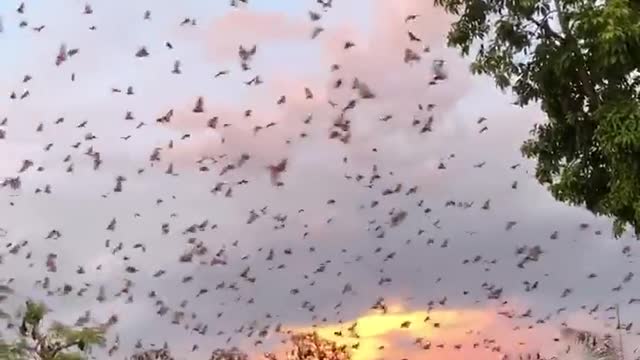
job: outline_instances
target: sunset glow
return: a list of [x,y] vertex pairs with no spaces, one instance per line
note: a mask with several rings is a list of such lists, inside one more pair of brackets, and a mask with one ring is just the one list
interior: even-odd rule
[[424,310],[413,311],[404,309],[398,305],[390,306],[386,314],[379,311],[372,311],[352,320],[346,321],[342,324],[330,324],[314,327],[291,328],[287,329],[296,332],[315,331],[323,338],[351,347],[354,360],[370,360],[380,358],[400,344],[412,344],[417,350],[430,344],[434,346],[441,343],[453,344],[457,341],[462,341],[470,331],[476,331],[484,329],[492,323],[493,316],[486,311],[465,309],[449,310],[433,310],[429,312]]

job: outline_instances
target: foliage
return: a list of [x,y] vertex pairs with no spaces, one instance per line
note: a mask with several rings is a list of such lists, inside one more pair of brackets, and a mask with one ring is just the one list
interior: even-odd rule
[[[298,333],[290,337],[291,348],[287,350],[285,360],[351,360],[351,355],[346,346],[338,346],[335,342],[324,339],[315,333]],[[214,350],[208,360],[249,360],[249,355],[236,347],[229,348],[219,348]],[[129,360],[175,360],[167,348],[159,350],[147,350],[133,355]],[[280,360],[280,358],[274,354],[268,353],[263,356],[267,360]]]
[[556,199],[585,207],[594,213],[614,217],[614,235],[619,236],[630,224],[640,236],[640,77],[638,71],[640,64],[640,3],[626,0],[590,1],[580,0],[435,0],[436,5],[459,17],[453,24],[448,35],[449,45],[458,48],[464,56],[469,55],[475,45],[480,46],[471,67],[473,73],[490,75],[501,90],[510,88],[517,97],[517,103],[522,106],[538,100],[548,118],[547,122],[535,126],[531,133],[532,137],[522,147],[523,154],[537,160],[536,175],[539,182],[548,186]]
[[134,354],[129,360],[175,360],[171,354],[168,349],[161,349],[157,350],[148,350]]
[[212,356],[211,354],[210,360],[248,360],[249,356],[241,351],[237,347],[233,347],[229,349],[223,349],[219,348],[213,351]]
[[351,360],[351,355],[346,346],[339,346],[334,342],[322,338],[316,333],[301,333],[299,334],[294,334],[291,338],[291,342],[293,347],[287,354],[286,360]]
[[[351,360],[351,355],[346,346],[338,346],[335,342],[321,338],[317,333],[300,333],[291,335],[290,342],[292,347],[286,353],[285,360]],[[248,360],[250,356],[234,347],[229,349],[216,349],[212,354],[210,360]],[[266,353],[263,357],[267,360],[280,360],[278,356],[272,353]]]
[[21,341],[13,343],[7,343],[1,340],[0,341],[0,359],[13,360],[21,360],[26,358],[28,352],[26,343]]
[[85,353],[94,345],[102,345],[105,343],[104,328],[71,328],[55,321],[44,333],[41,325],[48,311],[44,304],[27,301],[26,306],[18,332],[18,339],[11,343],[0,340],[0,359],[15,360],[82,360],[86,359]]

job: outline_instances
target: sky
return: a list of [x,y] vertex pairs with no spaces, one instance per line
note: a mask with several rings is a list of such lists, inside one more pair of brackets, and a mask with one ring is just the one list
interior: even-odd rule
[[[284,332],[317,330],[321,336],[352,346],[354,340],[333,334],[357,323],[361,339],[353,359],[493,359],[501,353],[560,352],[568,345],[554,340],[563,325],[603,332],[612,332],[612,305],[619,304],[624,323],[636,322],[640,313],[630,301],[640,290],[633,273],[638,244],[629,234],[613,239],[610,220],[558,202],[533,178],[534,162],[522,158],[519,149],[534,124],[545,120],[535,105],[520,109],[488,79],[470,75],[467,61],[446,46],[446,32],[452,19],[422,0],[336,0],[329,10],[310,0],[252,1],[235,9],[226,1],[92,0],[93,14],[84,14],[85,2],[74,0],[26,1],[23,14],[16,12],[20,1],[0,1],[3,30],[0,34],[0,119],[7,118],[0,144],[0,178],[21,177],[21,189],[0,188],[1,257],[0,283],[10,284],[16,292],[2,306],[17,310],[26,298],[46,302],[53,319],[71,324],[89,309],[96,325],[116,313],[120,321],[109,331],[109,347],[119,338],[118,359],[131,354],[138,338],[146,349],[168,343],[177,359],[205,359],[216,347],[239,346],[254,355],[285,349],[274,329],[280,323]],[[344,115],[352,123],[349,143],[328,138],[334,122],[352,98],[358,103]],[[431,85],[433,60],[445,59],[448,79]],[[515,251],[523,246],[541,248],[539,260],[517,267],[524,255]],[[288,159],[281,186],[273,186],[268,167]],[[258,45],[247,70],[241,69],[238,48]],[[368,85],[376,97],[361,100],[351,86],[355,78]],[[54,63],[61,45],[79,51],[58,66]],[[414,49],[423,59],[410,65],[402,61],[406,47]],[[203,250],[188,263],[178,260],[197,245]],[[388,315],[370,309],[381,297],[389,307]],[[421,337],[432,343],[432,350],[421,350],[414,341]],[[624,335],[629,354],[636,337],[633,329]],[[89,149],[100,153],[101,167],[95,171]],[[395,227],[390,219],[403,210],[408,215]],[[192,112],[197,98],[204,98],[204,112]],[[502,289],[500,299],[488,299],[489,288]],[[186,313],[179,326],[171,322],[175,311]],[[50,253],[57,255],[55,272],[46,264]],[[258,331],[268,326],[267,336],[257,345]],[[432,132],[419,132],[432,115]],[[257,86],[244,84],[257,75],[264,81]],[[119,176],[125,177],[121,192],[113,191]],[[134,55],[144,45],[150,56],[140,58]],[[160,148],[160,161],[149,161],[155,148]],[[219,117],[216,130],[206,126],[212,117]],[[307,11],[317,12],[322,18],[312,23]],[[311,40],[313,27],[322,26],[324,31]],[[410,42],[406,31],[412,31],[422,42]],[[526,281],[540,283],[535,290],[526,291]],[[155,121],[172,110],[168,124]],[[180,60],[180,74],[171,73],[175,60]],[[196,25],[180,25],[184,18],[196,19]],[[105,289],[106,300],[96,301],[101,287]],[[20,174],[25,159],[35,164]],[[184,231],[207,220],[202,230]],[[193,330],[208,323],[204,336]],[[165,305],[170,311],[162,317],[156,312]],[[46,238],[53,229],[60,233],[59,238]],[[404,22],[409,14],[420,14],[414,21]],[[74,290],[64,296],[63,286],[71,285]],[[95,358],[106,358],[104,351],[95,351]],[[248,224],[252,210],[260,216]],[[244,153],[250,158],[237,166]],[[347,40],[356,45],[344,50]],[[214,258],[226,263],[210,265]]]

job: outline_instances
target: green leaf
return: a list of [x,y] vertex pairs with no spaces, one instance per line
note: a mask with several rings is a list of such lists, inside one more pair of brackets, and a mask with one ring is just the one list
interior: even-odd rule
[[[463,55],[473,57],[471,73],[492,76],[497,87],[504,90],[511,89],[517,98],[516,104],[524,105],[537,100],[547,117],[546,121],[535,128],[521,149],[524,155],[536,160],[536,179],[546,185],[557,200],[584,207],[596,214],[609,216],[615,220],[614,233],[619,237],[629,224],[640,235],[640,140],[640,16],[640,5],[626,0],[592,1],[558,0],[490,1],[482,0],[436,0],[436,5],[457,16],[448,33],[449,45],[458,48]],[[469,54],[472,48],[480,49],[474,54]]]
[[61,353],[57,354],[53,360],[85,360],[86,356],[82,353],[78,352],[73,352],[69,353]]
[[47,310],[46,306],[42,303],[38,303],[27,301],[26,305],[27,307],[24,317],[26,323],[30,325],[35,325],[39,324],[46,314]]

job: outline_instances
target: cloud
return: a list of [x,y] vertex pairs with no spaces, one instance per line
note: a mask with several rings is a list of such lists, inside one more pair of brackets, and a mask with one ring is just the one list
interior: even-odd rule
[[[22,191],[1,190],[2,227],[9,232],[2,245],[30,240],[18,255],[3,247],[2,277],[12,278],[21,296],[46,300],[61,320],[71,320],[87,308],[100,315],[121,312],[121,321],[113,331],[121,336],[123,354],[144,333],[144,343],[169,341],[176,354],[189,354],[194,341],[202,346],[195,359],[217,346],[240,345],[253,349],[257,336],[249,330],[282,323],[292,329],[310,329],[313,323],[329,337],[337,327],[358,321],[373,333],[361,344],[363,351],[386,342],[386,354],[414,353],[413,337],[425,336],[446,345],[442,351],[433,345],[431,352],[473,359],[466,330],[482,329],[470,338],[490,337],[506,346],[546,344],[560,322],[578,319],[582,305],[626,303],[639,287],[633,280],[617,292],[610,292],[633,267],[639,244],[628,238],[608,242],[609,221],[555,202],[531,177],[532,163],[522,159],[517,148],[533,123],[544,117],[535,107],[519,110],[488,79],[469,76],[466,62],[444,44],[448,18],[422,1],[363,1],[361,13],[340,12],[355,3],[340,2],[319,21],[327,28],[315,41],[308,39],[311,25],[305,16],[246,10],[221,13],[195,0],[178,9],[182,13],[196,13],[203,29],[177,26],[175,4],[158,3],[152,22],[142,22],[143,6],[130,11],[128,1],[117,2],[123,18],[114,11],[94,13],[100,29],[95,38],[83,28],[92,18],[70,15],[73,21],[60,20],[49,40],[24,32],[12,41],[25,43],[15,54],[15,74],[33,73],[34,83],[22,85],[21,76],[0,85],[3,94],[27,86],[34,95],[21,103],[0,98],[9,120],[7,140],[0,142],[0,173],[13,177],[25,157],[46,168],[44,172],[26,171]],[[81,54],[62,68],[55,68],[44,54],[55,51],[61,37],[73,43],[81,37]],[[355,108],[346,112],[353,130],[350,144],[327,138],[334,120],[351,99],[358,99]],[[67,283],[79,288],[92,284],[84,297],[53,295],[31,285],[47,275],[55,289]],[[366,312],[378,296],[401,299],[399,312],[383,318]],[[259,51],[251,70],[242,71],[236,63],[237,46],[258,43]],[[541,245],[541,259],[518,269],[517,247]],[[283,187],[272,187],[266,166],[288,157]],[[186,311],[185,325],[177,326],[156,314],[159,299],[174,311]],[[444,325],[436,332],[422,321],[427,304],[447,296],[448,303],[429,312]],[[449,80],[430,86],[432,59],[445,58]],[[208,251],[190,263],[177,262],[179,256],[194,246],[190,242],[202,243]],[[359,100],[351,85],[355,77],[369,85],[377,98]],[[59,254],[59,272],[46,273],[43,264],[50,251]],[[104,166],[96,172],[85,153],[89,147],[102,153]],[[413,65],[403,63],[403,52],[408,46],[421,53],[423,60]],[[134,305],[113,296],[131,279]],[[252,156],[243,167],[218,175],[225,165],[236,162],[243,152]],[[202,172],[194,162],[203,156],[217,156],[210,172]],[[153,55],[146,59],[133,59],[132,50],[147,43]],[[402,208],[408,215],[401,225],[390,227],[390,216]],[[233,190],[230,198],[210,191],[221,180]],[[506,308],[519,315],[532,308],[531,318],[509,318],[495,313]],[[150,165],[148,158],[155,147],[163,147],[161,165]],[[109,302],[101,304],[94,301],[100,284],[108,288]],[[487,285],[503,289],[503,299],[487,300]],[[191,110],[197,96],[204,96],[206,113],[194,114]],[[135,86],[136,95],[111,94],[111,87]],[[176,114],[169,125],[154,122],[171,108]],[[198,322],[211,324],[206,337],[193,334]],[[121,194],[113,191],[117,175],[128,177]],[[169,73],[176,58],[184,64],[181,76]],[[265,82],[257,87],[243,84],[258,73]],[[630,322],[638,314],[631,304],[622,308]],[[112,217],[118,218],[118,229],[112,233],[104,229]],[[52,228],[64,234],[59,240],[43,239]],[[489,131],[479,134],[478,117],[485,116]],[[228,265],[208,265],[220,251]],[[135,22],[134,36],[124,38],[127,21]],[[429,116],[433,116],[433,132],[420,132]],[[422,45],[408,41],[408,29],[424,40]],[[34,194],[44,184],[52,184],[53,194]],[[540,281],[536,291],[525,291],[524,281]],[[204,229],[189,233],[184,230],[207,219]],[[205,126],[212,116],[220,117],[216,131]],[[251,283],[239,275],[247,268],[256,281]],[[221,68],[231,69],[227,77],[212,77]],[[135,122],[122,119],[127,110],[135,112]],[[316,306],[314,314],[301,306],[306,300]],[[406,14],[420,13],[414,22],[404,23]],[[409,330],[398,329],[400,321],[412,320]],[[261,216],[251,224],[246,223],[252,210]],[[170,161],[179,175],[164,174]],[[140,271],[130,275],[123,268],[134,264]],[[312,89],[314,100],[306,99],[304,87]],[[176,45],[172,51],[163,47],[168,38]],[[512,230],[505,230],[506,221],[518,221]],[[465,344],[460,351],[450,350],[457,341]],[[88,269],[85,275],[75,274],[79,265]],[[79,73],[76,84],[69,80],[72,71]],[[559,297],[567,287],[573,289],[571,296]],[[166,271],[165,277],[152,276],[159,268]],[[599,321],[610,316],[606,311],[598,311]],[[276,123],[254,135],[254,128]],[[83,140],[89,130],[99,139]],[[348,282],[354,293],[340,293]],[[352,41],[357,45],[345,51],[344,42]],[[60,116],[67,118],[62,125],[52,124]],[[83,120],[89,121],[86,129],[75,128]],[[45,132],[33,132],[42,120]],[[379,179],[371,186],[374,166]],[[102,47],[100,39],[110,39],[108,48]],[[267,341],[255,351],[271,349]],[[41,150],[50,142],[55,146],[47,152]],[[71,161],[76,172],[65,172]],[[204,287],[210,293],[194,297]],[[133,245],[144,243],[146,253]],[[489,199],[491,209],[480,208]],[[120,242],[124,250],[112,253]],[[282,94],[288,101],[276,104]],[[342,67],[330,72],[332,63]],[[168,223],[168,235],[160,230]]]
[[261,47],[271,45],[275,42],[303,41],[308,39],[312,26],[302,20],[288,16],[282,13],[260,12],[242,9],[228,12],[214,20],[209,26],[207,40],[211,59],[227,61],[238,57],[238,47],[241,45],[248,49],[257,44]]
[[451,359],[496,359],[504,354],[515,355],[525,353],[533,353],[541,351],[545,354],[553,353],[557,347],[550,346],[549,340],[539,335],[544,327],[548,333],[557,333],[557,330],[540,324],[539,332],[523,336],[513,331],[514,323],[506,318],[496,315],[497,309],[487,308],[447,308],[427,310],[414,310],[406,309],[398,304],[390,305],[387,313],[371,310],[353,319],[331,324],[323,324],[311,327],[286,327],[285,331],[293,333],[304,332],[315,332],[323,338],[346,346],[351,352],[354,360],[365,360],[383,358],[413,358],[427,356]]
[[[453,51],[445,49],[436,39],[441,41],[448,23],[442,13],[415,1],[409,1],[394,5],[382,1],[373,3],[373,27],[368,31],[347,30],[340,25],[330,27],[314,42],[322,49],[319,67],[325,69],[321,75],[302,81],[288,77],[286,72],[279,69],[271,69],[261,76],[267,79],[265,84],[246,91],[246,107],[214,106],[207,111],[207,117],[216,116],[230,127],[218,131],[219,136],[225,138],[225,144],[221,144],[202,131],[206,123],[205,117],[189,114],[190,104],[180,111],[170,126],[182,129],[201,130],[193,136],[194,141],[181,142],[176,151],[182,154],[216,153],[215,148],[223,147],[230,153],[274,154],[271,161],[284,156],[293,147],[286,144],[286,139],[294,143],[311,142],[315,140],[298,138],[302,132],[317,138],[329,133],[331,123],[355,93],[350,86],[356,77],[370,85],[377,97],[374,101],[360,101],[352,117],[354,130],[353,145],[345,148],[347,157],[371,157],[370,150],[379,144],[406,143],[407,147],[398,147],[390,156],[403,149],[411,149],[419,138],[415,135],[419,129],[407,127],[408,119],[420,116],[424,121],[429,114],[417,111],[417,104],[438,104],[435,117],[446,114],[464,94],[470,79],[464,68],[467,64],[452,55]],[[249,32],[270,39],[287,39],[280,31],[293,35],[293,29],[281,29],[299,21],[286,16],[247,10],[233,11],[212,24],[217,33],[242,33],[246,30],[243,24],[248,22],[269,30],[261,32]],[[414,12],[422,14],[412,25],[415,31],[428,42],[434,40],[432,53],[425,53],[422,63],[412,66],[403,63],[402,56],[405,48],[410,46],[406,33],[405,16]],[[451,58],[451,69],[456,71],[448,82],[432,87],[426,86],[431,76],[431,60],[445,55]],[[253,135],[254,126],[264,126],[271,122],[278,124],[274,128],[263,130],[257,136]],[[395,118],[382,126],[376,120],[391,112]],[[303,97],[305,87],[310,88],[314,94],[312,102]],[[314,117],[312,126],[303,126],[302,122],[311,113]],[[436,119],[436,128],[447,127],[452,131],[455,125],[440,123],[441,119]],[[347,40],[356,41],[356,47],[346,50],[342,47]],[[275,104],[282,94],[287,97],[287,103],[281,107]],[[339,64],[341,69],[332,73],[328,69],[333,64]],[[339,78],[345,83],[339,90],[333,86]],[[242,114],[250,107],[254,114],[248,119]],[[337,103],[335,110],[327,105],[328,100]],[[439,137],[434,147],[442,141],[446,141],[444,137]],[[388,21],[388,16],[394,17],[398,21]],[[237,39],[233,36],[225,39]]]
[[[432,312],[422,311],[402,311],[402,309],[392,309],[388,314],[372,313],[363,315],[344,324],[332,324],[322,325],[316,328],[294,328],[289,331],[295,332],[316,331],[321,337],[341,345],[346,345],[351,349],[354,360],[364,360],[373,359],[383,356],[390,356],[389,351],[394,352],[398,350],[400,344],[416,341],[421,342],[416,347],[432,344],[434,350],[439,342],[445,342],[452,343],[464,337],[464,328],[468,329],[472,327],[479,330],[488,325],[490,319],[487,315],[477,311],[436,310]],[[433,324],[438,324],[439,328],[435,328]]]

